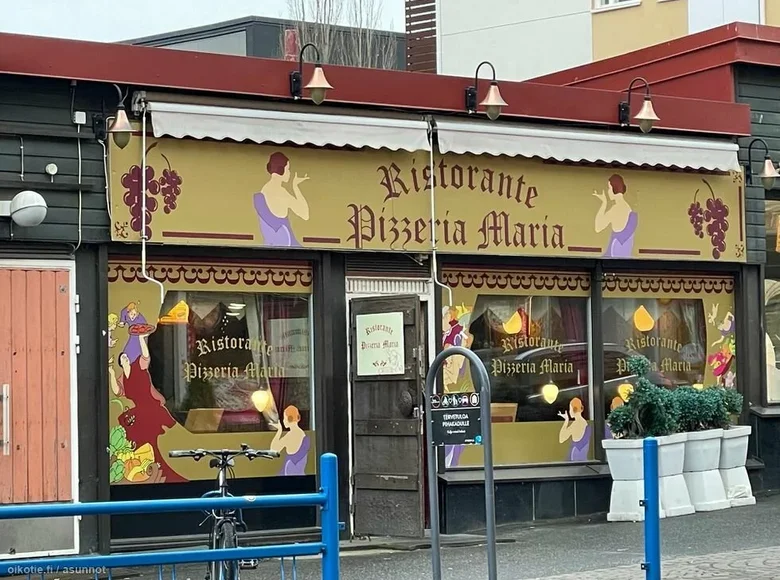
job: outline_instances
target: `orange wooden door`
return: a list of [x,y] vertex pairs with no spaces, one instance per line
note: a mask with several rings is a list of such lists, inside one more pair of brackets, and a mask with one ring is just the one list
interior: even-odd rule
[[72,479],[73,464],[71,422],[71,359],[73,344],[71,329],[73,312],[69,271],[53,269],[0,268],[0,392],[2,407],[0,437],[0,503],[30,503],[68,501],[73,500]]

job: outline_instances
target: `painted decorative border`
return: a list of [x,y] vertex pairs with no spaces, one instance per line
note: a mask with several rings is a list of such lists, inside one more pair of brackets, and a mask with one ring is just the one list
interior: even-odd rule
[[524,290],[574,292],[590,293],[590,275],[585,273],[562,274],[558,273],[537,271],[501,271],[481,270],[477,271],[461,270],[443,270],[442,275],[444,283],[453,288],[468,288],[498,290]]
[[[586,273],[574,273],[566,274],[550,272],[500,270],[455,270],[447,269],[442,272],[443,283],[452,288],[528,291],[590,292],[590,276]],[[669,276],[662,274],[638,275],[606,275],[602,287],[605,293],[615,292],[639,294],[657,293],[676,294],[732,294],[734,290],[734,279],[729,277],[708,277],[679,275]]]
[[721,278],[693,276],[668,276],[657,274],[655,275],[631,275],[605,276],[602,289],[606,293],[611,292],[634,293],[697,294],[732,294],[734,290],[734,278]]
[[[158,263],[147,265],[147,272],[153,278],[165,284],[205,285],[255,287],[270,287],[274,290],[289,290],[296,289],[308,293],[312,293],[313,275],[311,266],[303,264],[283,265],[222,264],[195,263],[186,264]],[[146,283],[145,279],[142,275],[140,263],[110,262],[108,270],[108,283],[120,282],[131,283]]]

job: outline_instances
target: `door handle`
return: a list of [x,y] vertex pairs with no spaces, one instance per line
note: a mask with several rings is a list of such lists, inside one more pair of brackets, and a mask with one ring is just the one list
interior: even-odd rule
[[3,406],[2,413],[3,429],[0,444],[2,444],[2,454],[6,456],[10,455],[10,384],[2,384],[2,393],[0,393],[0,400]]

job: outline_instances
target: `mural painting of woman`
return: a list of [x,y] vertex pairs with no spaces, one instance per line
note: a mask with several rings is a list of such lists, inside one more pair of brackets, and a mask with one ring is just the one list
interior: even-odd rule
[[[468,331],[471,316],[470,310],[463,305],[459,307],[443,307],[443,349],[455,346],[462,346],[466,348],[470,348],[474,338]],[[446,393],[458,391],[458,384],[465,375],[467,369],[466,358],[461,355],[455,355],[445,359],[443,367],[444,389]],[[465,449],[466,445],[445,445],[445,466],[449,468],[458,466],[462,454]]]
[[558,414],[565,420],[559,433],[559,443],[564,444],[567,440],[571,439],[571,445],[567,459],[570,461],[587,461],[591,435],[591,427],[583,416],[584,406],[581,400],[577,396],[570,401],[568,414],[565,410]]
[[148,326],[146,319],[139,311],[135,302],[130,302],[126,307],[121,310],[119,318],[118,326],[128,328],[129,336],[123,350],[128,358],[130,363],[134,363],[141,354],[141,348],[139,335],[130,332],[133,326]]
[[[172,469],[163,458],[158,445],[158,437],[177,424],[167,408],[165,397],[155,388],[148,370],[151,362],[147,341],[149,333],[145,332],[130,336],[137,339],[138,352],[133,361],[125,350],[118,355],[117,361],[121,371],[118,376],[112,366],[109,367],[109,380],[112,392],[117,397],[123,397],[131,401],[134,406],[124,410],[118,417],[118,423],[125,429],[127,439],[135,444],[135,448],[140,448],[147,444],[152,449],[161,481],[170,482],[178,482],[186,480]],[[144,318],[136,312],[132,320],[137,321]]]
[[265,168],[269,175],[269,179],[258,193],[254,194],[254,207],[258,217],[264,246],[297,247],[301,246],[293,231],[290,221],[290,213],[294,214],[304,220],[309,220],[309,205],[300,190],[300,185],[309,179],[308,175],[299,176],[296,172],[291,178],[290,162],[287,156],[280,152],[275,152],[270,157]]
[[271,450],[285,453],[284,465],[280,474],[286,476],[305,475],[309,451],[311,445],[310,438],[299,425],[301,418],[300,412],[297,407],[290,405],[283,410],[283,422],[288,431],[284,434],[282,421],[275,423],[277,432],[270,446]]
[[608,228],[612,231],[604,257],[609,258],[631,258],[633,254],[634,239],[638,224],[638,214],[634,211],[625,199],[627,187],[623,178],[619,174],[614,174],[608,179],[607,191],[598,192],[594,190],[593,194],[601,202],[595,218],[595,230],[598,234]]

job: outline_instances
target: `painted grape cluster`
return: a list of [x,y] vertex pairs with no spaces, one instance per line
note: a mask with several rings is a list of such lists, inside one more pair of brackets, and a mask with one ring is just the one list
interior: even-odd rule
[[712,188],[706,180],[702,180],[707,187],[710,195],[706,200],[703,206],[697,198],[700,190],[696,190],[693,201],[688,208],[689,219],[696,236],[703,239],[705,234],[709,237],[712,247],[712,255],[714,259],[719,259],[726,249],[726,233],[729,228],[728,218],[729,214],[729,209],[722,199],[716,197]]
[[[181,193],[182,178],[172,166],[168,158],[161,154],[167,165],[158,178],[154,167],[147,165],[145,169],[145,179],[142,179],[141,167],[135,164],[121,177],[121,183],[125,190],[123,201],[130,211],[130,229],[141,234],[142,222],[143,194],[145,189],[146,201],[145,231],[142,235],[150,239],[152,234],[151,224],[153,215],[160,206],[157,196],[161,194],[164,213],[169,214],[177,208],[177,200]],[[158,144],[154,143],[147,150],[147,155]]]

